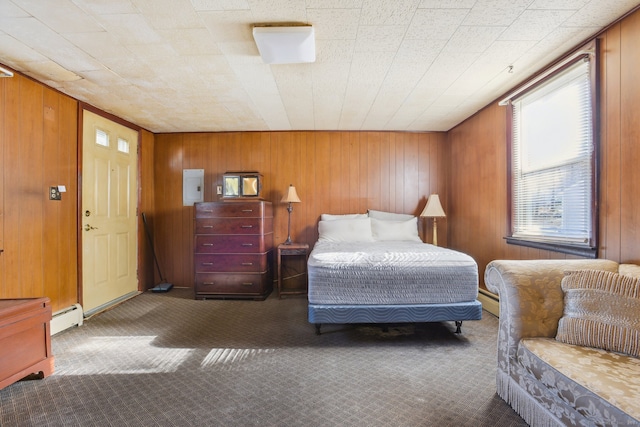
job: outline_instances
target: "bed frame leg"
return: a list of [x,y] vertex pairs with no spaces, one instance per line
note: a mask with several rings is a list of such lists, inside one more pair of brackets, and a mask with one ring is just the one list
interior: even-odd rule
[[321,331],[320,330],[321,328],[321,324],[315,324],[315,331],[316,335],[321,335]]
[[462,321],[455,321],[456,329],[455,333],[457,334],[461,334],[461,331]]

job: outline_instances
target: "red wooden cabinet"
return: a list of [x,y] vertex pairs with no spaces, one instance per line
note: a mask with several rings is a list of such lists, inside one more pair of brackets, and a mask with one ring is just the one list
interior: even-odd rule
[[45,377],[53,373],[54,369],[54,358],[51,351],[50,321],[53,316],[49,298],[33,298],[31,299],[10,299],[0,300],[0,389],[32,374],[36,374]]
[[273,210],[271,202],[257,201],[229,201],[227,202],[208,202],[195,204],[195,234],[194,239],[195,297],[199,299],[214,298],[240,298],[265,299],[271,291],[273,284]]

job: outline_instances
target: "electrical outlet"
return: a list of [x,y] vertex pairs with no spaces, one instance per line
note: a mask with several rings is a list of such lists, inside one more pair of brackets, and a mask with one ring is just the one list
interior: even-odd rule
[[52,200],[61,200],[61,193],[58,188],[57,186],[53,187],[54,186],[50,187],[49,195],[49,199]]

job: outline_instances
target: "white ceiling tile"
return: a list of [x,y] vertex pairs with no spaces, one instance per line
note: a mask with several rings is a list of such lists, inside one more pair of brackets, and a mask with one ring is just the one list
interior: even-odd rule
[[73,3],[88,13],[93,15],[114,14],[130,14],[137,13],[138,9],[133,4],[130,0],[73,0]]
[[313,77],[314,123],[322,129],[337,129],[339,124],[341,112],[349,80],[350,65],[346,63],[330,64],[319,64],[312,69]]
[[471,10],[467,17],[463,20],[463,25],[485,25],[508,26],[512,24],[527,8],[531,0],[479,0]]
[[213,41],[209,32],[206,28],[196,28],[194,29],[172,29],[158,30],[158,33],[167,41],[171,44],[176,52],[181,55],[205,55],[209,54],[214,55],[222,53],[214,41]]
[[535,0],[527,7],[530,9],[540,9],[557,10],[562,9],[577,10],[583,7],[588,4],[592,0]]
[[455,8],[469,9],[473,7],[477,0],[421,0],[419,4],[419,8],[436,9],[457,9]]
[[504,31],[507,27],[489,26],[460,26],[443,49],[444,52],[484,52]]
[[13,2],[9,1],[0,1],[0,20],[4,20],[9,18],[26,17],[31,16],[25,10]]
[[352,61],[355,45],[355,40],[316,40],[316,63],[348,63]]
[[468,9],[418,9],[415,14],[407,30],[406,39],[424,39],[447,40],[453,35],[468,13]]
[[[60,35],[54,32],[39,21],[34,18],[18,18],[3,22],[5,32],[9,34],[22,43],[29,46],[40,43],[45,43],[51,48],[48,52],[48,58],[62,67],[67,69],[72,72],[99,69],[100,65],[96,60],[83,52]],[[34,70],[35,74],[39,71]]]
[[132,0],[136,6],[145,17],[150,26],[157,29],[201,28],[203,25],[190,0]]
[[250,10],[249,4],[247,0],[190,0],[196,11],[215,11],[238,10]]
[[44,61],[42,62],[38,61],[36,62],[30,62],[29,66],[34,68],[34,70],[27,73],[29,75],[37,79],[43,79],[61,82],[77,81],[82,79],[79,75],[66,69],[53,61]]
[[391,1],[365,0],[362,10],[360,25],[368,25],[385,26],[390,25],[405,26],[407,22],[410,22],[418,5],[418,0],[401,0]]
[[162,39],[155,29],[151,28],[144,16],[140,14],[109,14],[105,15],[99,15],[97,18],[102,26],[114,37],[121,43],[125,45],[132,44],[159,43]]
[[316,40],[325,40],[329,39],[336,40],[343,40],[356,39],[360,17],[360,9],[310,9],[308,13],[309,23],[313,24]]
[[422,70],[403,64],[401,65],[392,67],[386,77],[363,123],[363,127],[369,129],[385,129],[387,124],[393,117],[401,106],[417,85],[424,73]]
[[254,17],[255,23],[288,22],[308,22],[305,0],[248,0]]
[[441,52],[444,47],[447,43],[447,40],[435,40],[413,39],[405,39],[401,44],[395,57],[395,61],[401,63],[416,63],[428,68],[430,65]]
[[[138,124],[153,132],[311,129],[340,130],[446,130],[505,93],[638,4],[635,0],[204,0],[0,0],[0,59],[3,63],[83,101]],[[316,37],[316,63],[266,66],[259,55],[251,33],[252,24],[267,22],[308,22],[314,26]],[[514,65],[513,73],[507,73],[509,65]]]
[[[12,36],[4,34],[0,36],[0,52],[2,52],[2,60],[5,61],[9,60],[14,63],[32,61],[42,61],[47,60],[45,56],[18,40]],[[5,65],[11,65],[9,62]]]
[[45,1],[35,0],[20,0],[20,7],[46,25],[54,31],[61,34],[68,33],[102,31],[102,29],[94,19],[94,18],[86,13],[69,0],[49,0]]
[[314,129],[313,84],[312,70],[308,67],[302,67],[294,65],[284,65],[273,69],[273,73],[285,108],[288,113],[287,115],[292,128],[301,129]]
[[92,32],[90,33],[81,33],[67,34],[65,38],[77,47],[89,55],[95,58],[99,57],[106,58],[118,58],[122,56],[126,56],[131,55],[131,52],[108,32],[102,32],[96,33]]
[[500,37],[501,40],[542,40],[575,12],[568,10],[526,10]]
[[355,52],[396,52],[402,42],[405,30],[402,26],[359,26],[355,47]]
[[198,13],[203,23],[209,31],[211,35],[211,41],[220,42],[253,41],[252,30],[253,16],[250,11],[235,11],[215,12],[200,12]]
[[568,26],[577,26],[598,27],[602,25],[602,23],[610,23],[616,20],[620,15],[617,11],[621,9],[624,10],[630,10],[633,8],[638,6],[638,0],[622,0],[616,1],[616,8],[612,7],[603,7],[603,2],[599,0],[592,0],[562,24]]
[[363,5],[363,0],[306,0],[306,5],[307,9],[361,9]]
[[229,63],[224,55],[190,55],[181,57],[180,60],[189,66],[197,75],[201,75],[204,78],[210,78],[222,75],[234,75],[234,70],[230,67]]

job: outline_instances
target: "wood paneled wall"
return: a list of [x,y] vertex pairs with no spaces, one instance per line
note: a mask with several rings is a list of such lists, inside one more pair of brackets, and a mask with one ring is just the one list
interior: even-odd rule
[[[640,66],[640,52],[636,46],[640,36],[640,12],[636,12],[606,31],[601,38],[600,175],[599,196],[599,257],[612,259],[621,262],[640,263],[640,138],[640,84],[635,76]],[[507,202],[507,147],[506,110],[495,102],[449,132],[450,166],[449,207],[450,215],[449,246],[468,253],[478,261],[481,278],[487,263],[493,259],[566,258],[564,254],[506,244],[504,239],[508,231]]]
[[142,217],[143,212],[149,219],[149,234],[153,234],[153,225],[152,220],[155,203],[154,190],[154,145],[155,137],[153,133],[145,130],[140,130],[140,145],[138,153],[139,175],[138,200],[139,209],[138,220],[138,240],[139,244],[138,263],[138,273],[139,287],[143,290],[152,288],[159,280],[153,258],[152,250]]
[[[0,250],[0,298],[36,297],[45,296],[51,298],[53,311],[64,308],[77,302],[77,159],[77,120],[78,102],[16,73],[13,78],[0,78]],[[49,201],[49,186],[65,185],[67,192],[62,194],[62,201]]]
[[[368,208],[418,214],[432,191],[439,193],[448,217],[438,224],[441,244],[470,253],[479,263],[481,278],[487,261],[499,258],[525,259],[565,257],[557,253],[509,245],[503,239],[507,232],[506,167],[506,112],[494,103],[447,133],[356,132],[246,132],[206,134],[153,134],[142,130],[140,157],[140,210],[147,214],[155,231],[156,246],[165,278],[177,285],[192,286],[192,207],[182,207],[182,168],[204,168],[206,172],[205,200],[217,200],[213,190],[223,172],[230,170],[258,170],[265,175],[265,197],[276,204],[276,243],[286,239],[287,211],[279,201],[288,184],[295,184],[303,203],[295,205],[292,217],[292,238],[313,244],[320,213],[364,212]],[[17,73],[13,78],[0,79],[0,282],[0,298],[50,296],[54,311],[78,302],[78,216],[77,101]],[[602,36],[601,131],[599,257],[640,264],[640,114],[640,87],[634,75],[640,67],[640,52],[636,46],[640,36],[640,11],[609,28]],[[159,280],[140,221],[140,283],[144,290]],[[61,184],[68,188],[61,201],[49,201],[48,188]],[[421,229],[430,241],[431,223],[422,221]]]
[[[155,135],[155,211],[154,226],[158,254],[164,274],[168,280],[178,286],[193,287],[193,207],[182,207],[182,169],[205,169],[205,201],[216,201],[215,186],[221,183],[221,176],[225,171],[256,170],[264,174],[264,198],[274,203],[275,244],[283,242],[287,236],[287,209],[280,201],[290,183],[295,186],[302,203],[294,205],[291,222],[292,240],[312,244],[317,240],[317,223],[321,213],[360,213],[373,209],[404,213],[419,214],[426,203],[427,196],[433,192],[439,193],[445,210],[447,210],[446,166],[449,162],[445,133],[353,132],[235,132],[231,133],[192,133]],[[439,221],[440,244],[446,245],[446,231],[448,220]],[[430,233],[430,224],[421,223],[423,233]]]

